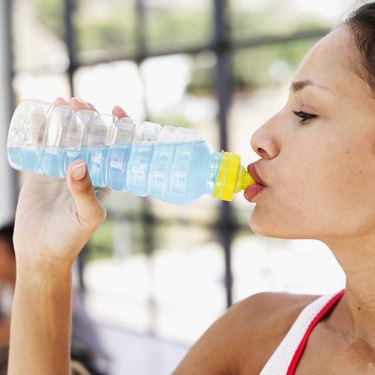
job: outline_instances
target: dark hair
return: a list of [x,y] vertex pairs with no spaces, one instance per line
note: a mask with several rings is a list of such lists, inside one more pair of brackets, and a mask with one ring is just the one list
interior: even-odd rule
[[361,77],[367,82],[371,89],[375,92],[375,2],[371,2],[360,7],[351,13],[344,24],[350,27],[350,28],[353,33],[355,46],[360,53],[362,61]]
[[7,244],[10,252],[14,255],[13,237],[14,227],[14,222],[12,221],[0,227],[0,240],[4,240]]

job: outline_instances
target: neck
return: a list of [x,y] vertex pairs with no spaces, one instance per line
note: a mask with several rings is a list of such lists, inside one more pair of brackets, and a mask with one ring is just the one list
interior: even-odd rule
[[345,242],[337,243],[327,243],[346,274],[346,290],[344,295],[337,308],[337,320],[346,335],[352,339],[358,339],[366,341],[371,347],[375,349],[375,248],[375,241],[360,241],[351,239]]

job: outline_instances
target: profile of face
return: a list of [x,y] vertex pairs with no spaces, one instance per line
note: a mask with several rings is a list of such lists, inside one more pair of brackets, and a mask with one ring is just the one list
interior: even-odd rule
[[261,158],[253,166],[265,186],[252,200],[256,203],[250,219],[250,226],[256,233],[267,236],[286,238],[311,238],[326,241],[370,235],[375,231],[375,95],[366,81],[358,72],[363,71],[360,53],[355,45],[351,29],[347,26],[342,26],[329,34],[315,45],[306,56],[294,76],[290,88],[289,98],[285,106],[252,135],[251,145]]

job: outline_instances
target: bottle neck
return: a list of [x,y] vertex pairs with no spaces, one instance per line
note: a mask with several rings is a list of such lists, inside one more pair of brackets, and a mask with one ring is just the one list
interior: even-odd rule
[[212,196],[213,196],[217,182],[217,180],[224,153],[222,152],[212,152],[208,178],[207,179],[206,193]]
[[[227,201],[231,201],[235,193],[245,189],[250,185],[254,183],[254,181],[246,169],[241,165],[241,161],[239,155],[231,153],[226,152],[222,153],[215,153],[220,155],[220,163],[217,168],[215,164],[215,170],[216,174],[214,190],[212,196]],[[219,157],[215,155],[218,162]]]

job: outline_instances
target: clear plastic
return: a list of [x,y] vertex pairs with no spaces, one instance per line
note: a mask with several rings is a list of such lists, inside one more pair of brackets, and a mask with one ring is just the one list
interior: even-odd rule
[[57,106],[40,100],[28,99],[19,104],[12,118],[8,135],[8,158],[12,167],[18,170],[45,174],[53,177],[64,178],[68,167],[74,160],[82,159],[87,162],[91,180],[95,186],[130,192],[140,196],[148,196],[175,204],[186,204],[194,201],[204,194],[213,195],[223,154],[219,152],[213,152],[210,146],[197,131],[180,127],[164,126],[149,122],[138,122],[129,118],[119,119],[113,115],[102,114],[89,110],[74,111],[68,106]]

